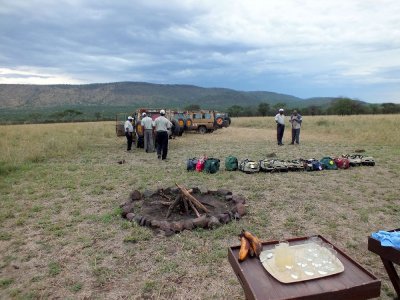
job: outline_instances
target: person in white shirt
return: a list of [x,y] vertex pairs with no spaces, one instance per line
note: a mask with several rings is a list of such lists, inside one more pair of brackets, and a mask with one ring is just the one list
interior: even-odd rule
[[168,130],[172,127],[172,123],[166,118],[165,117],[165,110],[161,110],[160,112],[160,116],[155,119],[154,124],[156,133],[157,153],[158,159],[160,159],[164,160],[167,158],[168,148]]
[[277,141],[279,146],[281,146],[283,145],[282,141],[285,128],[285,122],[284,109],[280,108],[282,109],[279,109],[279,113],[277,115],[276,113],[275,119],[277,126]]
[[130,116],[128,116],[127,121],[125,121],[124,127],[125,131],[125,135],[127,139],[127,151],[131,151],[132,144],[133,140],[133,124],[132,126],[133,118]]
[[153,152],[154,152],[153,135],[154,122],[153,122],[152,118],[151,118],[144,112],[143,114],[142,112],[142,117],[141,124],[144,129],[144,146],[146,153]]

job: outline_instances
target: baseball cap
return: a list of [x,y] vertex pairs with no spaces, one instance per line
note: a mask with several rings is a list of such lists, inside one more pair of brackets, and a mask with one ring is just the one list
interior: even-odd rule
[[160,114],[163,115],[165,114],[165,110],[161,109],[163,110],[160,110]]
[[130,116],[128,116],[128,120],[132,120],[134,119]]

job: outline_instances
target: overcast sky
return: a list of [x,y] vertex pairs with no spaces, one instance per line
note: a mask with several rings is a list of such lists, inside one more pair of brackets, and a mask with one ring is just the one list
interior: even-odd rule
[[304,98],[318,96],[345,96],[371,102],[400,102],[400,0],[175,0],[110,1],[98,0],[0,0],[0,83],[59,84],[76,84],[125,81],[137,81],[167,84],[191,84],[204,87],[223,87],[247,91],[261,90],[288,94]]

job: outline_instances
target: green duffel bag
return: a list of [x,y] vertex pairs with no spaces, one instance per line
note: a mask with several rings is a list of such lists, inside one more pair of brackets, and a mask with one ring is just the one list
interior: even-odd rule
[[205,162],[204,168],[204,172],[213,174],[217,172],[219,170],[220,164],[220,160],[218,159],[212,158],[208,158]]
[[229,156],[225,158],[225,169],[228,171],[234,171],[238,169],[238,159],[236,157],[232,156]]
[[326,170],[337,170],[338,168],[333,158],[329,157],[323,157],[320,161],[321,164],[323,169]]

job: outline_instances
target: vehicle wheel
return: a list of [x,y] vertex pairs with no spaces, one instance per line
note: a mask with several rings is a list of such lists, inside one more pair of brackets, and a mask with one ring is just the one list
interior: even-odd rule
[[205,134],[207,131],[206,127],[205,126],[201,126],[198,128],[198,132],[201,134]]
[[185,123],[183,119],[181,118],[179,118],[178,120],[178,124],[182,129],[185,125]]
[[223,125],[223,118],[221,117],[217,117],[215,121],[215,122],[218,127],[222,127]]
[[174,120],[171,121],[171,122],[173,125],[171,129],[172,133],[172,136],[179,136],[180,128],[179,123],[178,125],[178,121]]
[[222,127],[226,127],[225,128],[229,127],[230,124],[229,124],[228,120],[224,120],[223,125]]
[[186,122],[186,128],[189,129],[192,127],[193,123],[194,122],[190,119],[187,119]]

